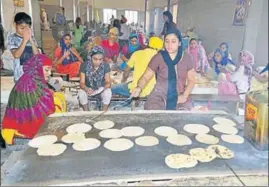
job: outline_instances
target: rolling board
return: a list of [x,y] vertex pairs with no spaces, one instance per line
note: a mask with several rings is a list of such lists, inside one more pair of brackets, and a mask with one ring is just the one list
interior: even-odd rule
[[[145,111],[141,112],[109,112],[95,120],[111,120],[115,122],[115,128],[121,129],[126,126],[141,126],[146,130],[144,135],[152,135],[157,137],[160,141],[159,145],[152,147],[143,147],[136,145],[132,148],[123,152],[111,152],[103,147],[105,140],[99,137],[99,130],[93,128],[86,136],[100,139],[102,143],[100,147],[92,151],[80,152],[74,151],[70,144],[67,149],[62,155],[55,157],[39,157],[34,149],[29,147],[22,155],[18,161],[10,168],[9,173],[4,179],[2,185],[82,185],[99,183],[120,182],[129,182],[145,180],[163,180],[174,179],[182,177],[201,176],[234,176],[230,170],[221,159],[216,159],[209,163],[200,163],[194,168],[176,170],[167,167],[164,160],[166,156],[173,153],[187,153],[192,148],[203,147],[207,147],[207,145],[199,143],[194,139],[194,135],[188,133],[183,130],[183,125],[191,123],[200,123],[210,127],[210,134],[220,137],[221,133],[215,131],[211,128],[215,123],[212,118],[219,116],[234,119],[223,114],[206,113],[170,112],[160,112]],[[245,143],[240,145],[235,145],[223,142],[220,138],[220,145],[226,146],[235,152],[235,158],[226,161],[238,175],[268,175],[268,152],[262,152],[258,151],[250,144],[245,139]],[[78,113],[64,114],[62,116],[58,114],[47,119],[46,123],[37,136],[47,134],[63,134],[67,126],[77,123],[82,123],[97,114],[83,112]],[[188,136],[193,140],[193,145],[180,147],[169,144],[164,138],[154,134],[154,129],[163,125],[172,126],[180,133]],[[243,127],[237,124],[239,135],[243,136]],[[133,141],[136,138],[127,138]]]

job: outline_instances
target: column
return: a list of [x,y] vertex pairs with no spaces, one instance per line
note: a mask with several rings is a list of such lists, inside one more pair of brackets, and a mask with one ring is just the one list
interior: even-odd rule
[[170,10],[171,6],[171,0],[167,0],[167,10],[170,11],[172,10]]
[[76,16],[76,0],[73,0],[73,22],[75,22]]

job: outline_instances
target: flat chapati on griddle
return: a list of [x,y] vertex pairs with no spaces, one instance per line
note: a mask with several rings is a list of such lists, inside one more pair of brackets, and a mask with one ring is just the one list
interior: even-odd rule
[[66,143],[70,144],[75,143],[77,142],[85,139],[85,134],[76,133],[72,134],[68,133],[69,134],[64,135],[61,140],[65,143]]
[[89,132],[92,128],[92,126],[88,124],[84,123],[76,123],[78,124],[74,124],[67,127],[66,131],[71,134],[78,133],[85,133]]
[[220,158],[226,159],[230,159],[234,157],[234,152],[228,148],[224,146],[220,145],[212,145],[207,148],[208,149],[211,151],[213,150],[214,151],[217,153],[217,157]]
[[58,140],[57,136],[53,135],[45,135],[43,136],[35,137],[35,138],[29,141],[28,145],[33,148],[38,148],[42,146],[50,145],[54,144]]
[[67,146],[66,145],[57,143],[58,144],[54,144],[43,146],[37,149],[37,154],[40,156],[58,156],[62,154],[67,148]]
[[199,134],[195,136],[196,141],[198,141],[198,142],[210,145],[213,145],[219,143],[219,138],[209,134]]
[[182,154],[170,154],[172,155],[168,155],[165,159],[165,162],[167,166],[173,169],[188,168],[195,167],[198,163],[198,162],[193,156]]
[[222,117],[215,117],[214,119],[213,117],[213,122],[214,120],[217,124],[226,125],[232,126],[236,126],[236,123],[233,121],[229,119]]
[[114,139],[119,138],[123,136],[122,131],[118,129],[108,129],[101,131],[99,134],[100,137],[110,139]]
[[121,131],[123,135],[123,136],[128,137],[137,137],[143,135],[145,133],[145,129],[142,128],[138,126],[128,126],[130,127],[125,127],[122,129],[121,130]]
[[161,127],[157,127],[154,131],[156,134],[160,136],[167,137],[169,136],[178,134],[177,130],[171,127],[167,126],[159,126]]
[[125,151],[131,149],[134,145],[134,144],[131,140],[123,138],[118,138],[120,139],[112,139],[105,142],[104,147],[109,150],[112,151],[116,152]]
[[143,137],[136,138],[135,142],[136,144],[141,146],[148,147],[154,146],[159,144],[159,141],[156,137],[152,136],[141,136]]
[[244,142],[244,138],[238,135],[221,135],[221,139],[225,142],[233,144],[243,144]]
[[218,132],[226,134],[233,135],[237,134],[238,132],[237,128],[236,128],[232,126],[224,125],[217,124],[213,126],[213,129]]
[[72,145],[73,149],[77,151],[88,151],[93,150],[97,148],[101,145],[101,142],[97,139],[92,138],[88,138],[77,142]]
[[115,123],[113,121],[107,120],[102,120],[104,121],[99,121],[94,124],[94,127],[99,130],[104,130],[109,129],[114,127]]
[[187,132],[193,134],[207,134],[210,130],[207,126],[200,124],[186,124],[183,129]]
[[200,162],[210,162],[214,160],[217,156],[217,155],[214,150],[208,149],[198,148],[194,148],[189,151],[190,155],[192,156]]
[[171,144],[179,146],[184,146],[193,144],[192,143],[192,142],[190,138],[184,135],[180,134],[178,134],[174,135],[168,136],[166,140]]

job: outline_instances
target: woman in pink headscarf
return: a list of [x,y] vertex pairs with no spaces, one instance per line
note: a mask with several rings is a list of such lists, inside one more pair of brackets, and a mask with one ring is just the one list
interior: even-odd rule
[[244,50],[239,53],[239,62],[238,67],[235,73],[233,73],[231,77],[231,81],[236,85],[239,95],[242,100],[245,100],[245,96],[248,91],[250,90],[250,86],[253,72],[254,59],[254,55],[251,52]]
[[191,38],[189,42],[188,52],[192,57],[195,65],[194,69],[195,67],[196,72],[204,73],[207,72],[209,65],[207,58],[206,52],[203,46],[199,44],[196,38]]

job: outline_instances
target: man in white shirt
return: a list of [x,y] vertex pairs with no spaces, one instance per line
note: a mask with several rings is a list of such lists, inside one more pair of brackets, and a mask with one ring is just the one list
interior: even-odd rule
[[120,33],[122,33],[121,37],[120,35],[119,38],[119,44],[121,49],[124,45],[124,44],[128,43],[128,41],[130,34],[129,26],[127,24],[127,18],[126,20],[125,16],[121,15],[121,29]]

